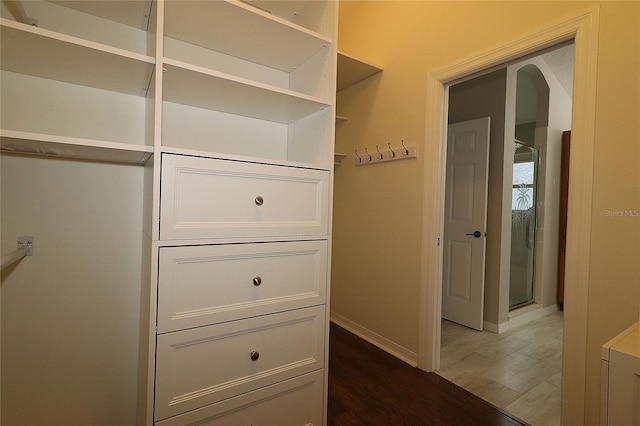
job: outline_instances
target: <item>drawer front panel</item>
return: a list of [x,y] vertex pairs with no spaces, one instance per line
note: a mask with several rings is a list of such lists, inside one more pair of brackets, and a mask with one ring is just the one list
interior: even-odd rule
[[247,425],[282,426],[322,425],[324,400],[323,391],[324,369],[269,386],[214,404],[174,417],[155,423],[161,426],[188,426],[192,425],[207,426]]
[[265,386],[303,374],[324,368],[325,306],[313,307],[160,335],[157,338],[156,390],[155,419],[161,420]]
[[181,239],[270,237],[288,235],[324,235],[328,233],[329,171],[304,169],[204,158],[164,154],[162,158],[162,177],[160,238],[164,240]]
[[327,273],[327,240],[298,242],[171,247],[164,247],[159,249],[158,330],[162,333],[308,306],[323,304],[326,299]]

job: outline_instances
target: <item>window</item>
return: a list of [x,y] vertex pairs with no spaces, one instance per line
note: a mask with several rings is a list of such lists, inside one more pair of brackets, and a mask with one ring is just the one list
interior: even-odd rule
[[534,198],[534,161],[514,163],[513,168],[513,178],[512,201],[512,210],[526,210],[533,206]]

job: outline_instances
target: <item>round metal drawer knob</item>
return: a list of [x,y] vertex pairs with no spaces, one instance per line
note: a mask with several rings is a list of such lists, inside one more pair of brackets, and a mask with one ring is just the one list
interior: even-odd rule
[[251,351],[250,356],[251,360],[254,361],[258,360],[260,355],[258,351]]
[[259,206],[263,205],[264,201],[263,197],[261,196],[257,196],[255,199],[255,204]]
[[257,287],[261,285],[262,281],[262,280],[260,276],[255,276],[257,277],[254,277],[252,281],[253,281],[253,285]]

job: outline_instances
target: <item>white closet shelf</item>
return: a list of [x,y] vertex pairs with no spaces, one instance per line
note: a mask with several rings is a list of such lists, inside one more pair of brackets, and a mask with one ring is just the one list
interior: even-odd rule
[[327,108],[331,105],[321,99],[291,91],[241,78],[227,74],[165,58],[163,67],[164,78],[163,100],[171,102],[269,121],[287,124],[291,123]]
[[326,37],[252,6],[233,0],[221,0],[217,1],[169,1],[165,3],[165,36],[213,50],[283,71],[290,72],[329,45],[333,42]]
[[155,154],[171,154],[191,156],[243,162],[249,163],[264,164],[287,167],[292,167],[315,170],[330,170],[329,164],[308,163],[285,160],[272,158],[256,157],[226,153],[215,152],[167,146],[163,146]]
[[1,64],[3,70],[54,80],[117,92],[135,95],[145,95],[152,75],[155,61],[152,57],[90,41],[0,18]]
[[337,86],[337,91],[344,89],[378,73],[384,70],[381,67],[368,63],[352,57],[344,53],[338,52],[337,69],[338,67]]
[[287,0],[241,0],[242,2],[253,6],[286,20],[286,21],[298,24],[305,21],[311,22],[314,25],[319,25],[317,16],[322,16],[325,12],[320,9],[325,7],[322,3],[316,0],[299,0],[295,1]]
[[128,144],[105,141],[67,137],[2,129],[0,129],[0,152],[5,153],[33,154],[87,160],[121,163],[144,164],[153,153],[153,147],[149,146]]
[[133,27],[145,30],[147,29],[152,0],[104,1],[53,0],[49,0],[50,2],[82,12]]

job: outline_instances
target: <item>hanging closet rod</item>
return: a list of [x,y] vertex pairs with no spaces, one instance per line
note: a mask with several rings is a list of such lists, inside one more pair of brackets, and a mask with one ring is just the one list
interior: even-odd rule
[[18,248],[14,251],[6,255],[1,257],[0,263],[1,265],[0,270],[5,268],[26,256],[30,256],[33,255],[33,237],[19,237],[17,243]]
[[38,26],[38,21],[35,19],[28,16],[25,11],[21,0],[2,0],[18,22],[34,26]]

